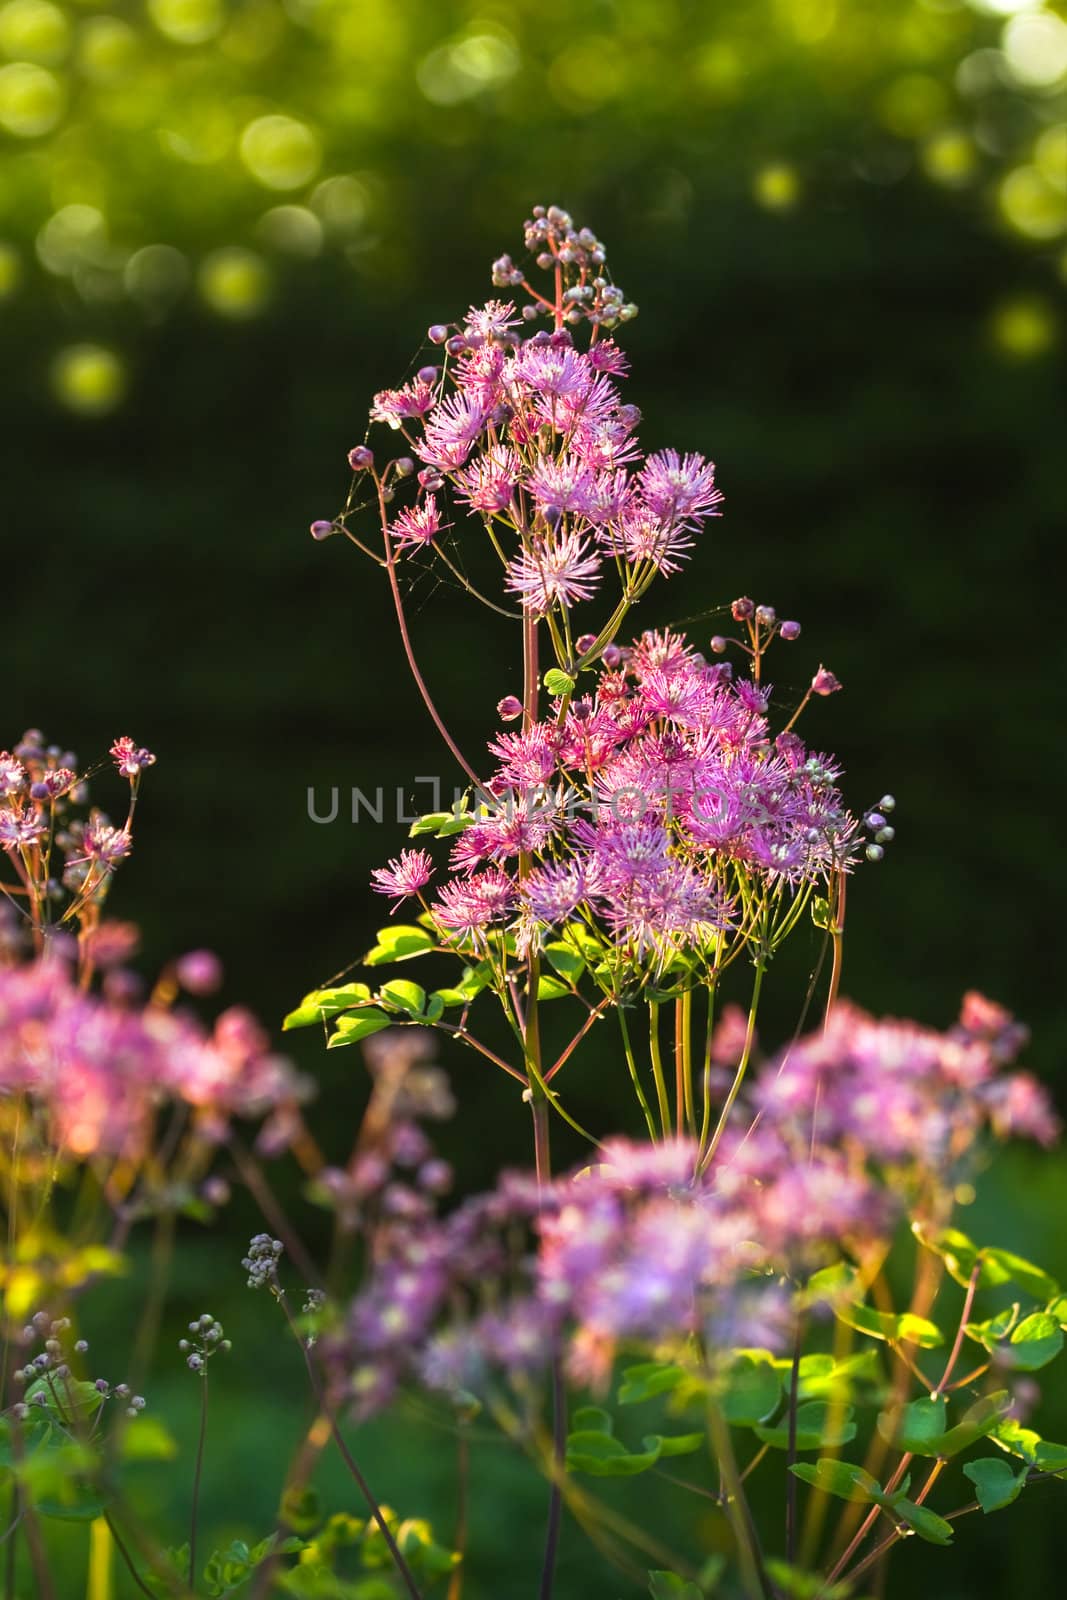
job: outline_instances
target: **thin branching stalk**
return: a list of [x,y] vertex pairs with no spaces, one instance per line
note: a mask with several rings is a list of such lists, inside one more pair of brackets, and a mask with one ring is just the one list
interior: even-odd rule
[[208,1379],[206,1365],[200,1372],[201,1399],[199,1431],[193,1482],[189,1545],[188,1580],[190,1590],[195,1590],[196,1558],[200,1490],[206,1438],[208,1411]]
[[275,1275],[271,1283],[272,1290],[282,1309],[289,1327],[301,1351],[310,1383],[320,1412],[325,1418],[335,1445],[378,1527],[411,1600],[423,1600],[418,1587],[377,1500],[343,1437],[333,1412],[325,1398],[320,1380],[309,1351],[293,1316],[285,1291]]

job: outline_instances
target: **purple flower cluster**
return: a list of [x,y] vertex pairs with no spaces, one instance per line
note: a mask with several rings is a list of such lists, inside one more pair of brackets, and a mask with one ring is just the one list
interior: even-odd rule
[[[735,679],[727,663],[709,663],[675,633],[646,634],[628,651],[613,646],[593,693],[576,701],[557,701],[554,714],[520,732],[502,731],[489,747],[498,764],[488,780],[483,802],[452,847],[452,875],[431,908],[444,937],[478,944],[494,929],[512,928],[526,947],[574,920],[598,929],[612,949],[639,963],[649,957],[660,966],[683,947],[700,951],[738,920],[736,902],[758,888],[811,886],[851,867],[858,852],[856,822],[842,804],[835,762],[808,750],[795,732],[773,738],[768,719],[768,690],[749,679]],[[375,888],[398,898],[424,889],[432,867],[427,851],[408,851],[375,874]]]
[[[495,299],[470,310],[461,324],[431,327],[430,339],[445,346],[446,363],[422,368],[410,383],[375,395],[370,417],[402,432],[413,455],[424,465],[415,478],[416,502],[395,515],[388,531],[401,556],[432,543],[444,525],[436,497],[447,481],[456,497],[481,518],[506,566],[505,585],[530,613],[560,618],[596,593],[605,567],[618,573],[626,599],[637,599],[655,574],[676,574],[707,520],[721,513],[714,466],[700,455],[667,449],[643,457],[635,435],[641,412],[624,402],[617,382],[627,371],[626,357],[606,332],[635,313],[605,274],[603,246],[558,208],[538,208],[525,230],[539,266],[558,275],[555,305],[527,285],[525,274],[504,257],[494,264],[494,284],[528,289],[533,301],[520,313],[512,302]],[[521,325],[548,312],[555,326],[522,338]],[[349,454],[356,471],[371,467],[372,453],[364,445]],[[591,331],[587,349],[578,348],[572,329],[584,322]]]
[[230,1118],[268,1116],[260,1140],[270,1150],[284,1146],[295,1131],[296,1106],[307,1097],[308,1086],[287,1060],[270,1053],[268,1038],[248,1012],[235,1007],[224,1011],[209,1032],[194,1016],[153,1003],[141,1008],[124,1000],[124,985],[111,981],[105,996],[83,992],[64,959],[51,956],[7,969],[0,967],[0,1099],[25,1094],[39,1117],[44,1140],[54,1148],[80,1159],[101,1155],[138,1162],[148,1151],[158,1108],[169,1101],[190,1107],[200,1136],[212,1142],[224,1138]]
[[776,1125],[790,1121],[828,1145],[862,1151],[867,1160],[889,1167],[947,1173],[971,1151],[980,1132],[988,1126],[999,1136],[1027,1137],[1049,1146],[1061,1131],[1046,1091],[1028,1072],[1002,1072],[1026,1042],[1026,1033],[1002,1008],[973,992],[965,997],[959,1022],[945,1033],[908,1021],[876,1020],[849,1004],[835,1007],[824,1031],[801,1040],[763,1066],[753,1088],[753,1105]]
[[720,1352],[732,1341],[777,1347],[791,1324],[791,1299],[813,1269],[841,1256],[859,1258],[872,1241],[889,1239],[908,1197],[902,1173],[909,1169],[950,1182],[984,1133],[1053,1139],[1058,1129],[1043,1092],[1025,1074],[1000,1072],[1021,1043],[1020,1030],[1000,1007],[969,994],[959,1023],[944,1034],[838,1007],[826,1032],[811,1035],[763,1066],[748,1105],[742,1104],[710,1163],[690,1139],[671,1139],[652,1146],[616,1139],[601,1147],[594,1164],[540,1189],[530,1178],[506,1173],[492,1193],[472,1199],[441,1220],[395,1218],[376,1238],[374,1271],[350,1308],[344,1333],[334,1343],[331,1359],[348,1398],[363,1412],[384,1403],[405,1380],[447,1390],[481,1389],[495,1370],[514,1377],[539,1372],[561,1354],[575,1382],[596,1386],[607,1380],[617,1350],[677,1350],[695,1333]]
[[[84,927],[97,913],[114,871],[131,853],[133,806],[141,774],[157,758],[127,735],[116,739],[109,750],[116,768],[130,783],[130,804],[125,822],[115,827],[99,809],[88,810],[88,784],[78,775],[76,755],[50,743],[39,729],[28,730],[12,751],[0,751],[0,849],[14,874],[14,882],[0,878],[0,889],[24,914],[24,923],[39,936],[44,927],[79,916]],[[66,890],[67,906],[59,909]]]

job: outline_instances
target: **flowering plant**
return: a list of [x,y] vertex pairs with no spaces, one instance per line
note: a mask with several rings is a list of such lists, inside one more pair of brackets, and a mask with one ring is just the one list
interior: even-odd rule
[[[361,1043],[371,1086],[345,1162],[328,1160],[303,1113],[310,1086],[241,1009],[204,1024],[192,1007],[222,981],[217,959],[202,950],[178,958],[146,992],[132,969],[137,930],[103,915],[153,755],[123,737],[110,750],[129,803],[120,827],[88,806],[87,773],[34,729],[0,759],[0,1125],[4,1207],[0,1479],[10,1490],[8,1594],[25,1574],[41,1600],[56,1600],[54,1523],[89,1522],[88,1600],[112,1600],[113,1559],[130,1593],[361,1600],[464,1594],[480,1563],[466,1511],[471,1457],[490,1423],[547,1478],[545,1533],[529,1551],[524,1593],[560,1594],[559,1544],[580,1528],[632,1595],[836,1600],[881,1583],[891,1550],[908,1538],[947,1546],[961,1517],[999,1512],[1036,1480],[1067,1476],[1067,1451],[1031,1427],[1036,1373],[1063,1350],[1067,1297],[1045,1269],[994,1241],[975,1243],[956,1223],[995,1141],[1015,1136],[1053,1145],[1060,1128],[1043,1088],[1016,1064],[1027,1034],[1000,1005],[971,992],[946,1030],[871,1016],[841,999],[847,882],[894,840],[892,795],[856,815],[841,796],[841,768],[798,731],[808,705],[842,687],[823,664],[783,710],[766,675],[802,629],[741,597],[705,653],[675,628],[631,634],[630,614],[657,578],[672,579],[723,508],[713,463],[690,451],[641,452],[617,332],[637,311],[610,279],[601,242],[558,208],[537,208],[525,228],[530,269],[503,255],[492,267],[497,298],[427,335],[442,357],[374,399],[370,420],[402,435],[404,451],[381,464],[366,441],[351,450],[352,486],[340,516],[311,525],[316,540],[341,533],[383,570],[414,681],[466,782],[453,807],[425,814],[372,882],[394,911],[364,958],[367,979],[340,977],[304,996],[283,1027],[322,1027],[330,1050]],[[313,1413],[281,1475],[274,1524],[205,1557],[199,1508],[209,1403],[234,1342],[210,1311],[188,1321],[176,1350],[200,1396],[187,1542],[142,1515],[133,1484],[138,1462],[177,1454],[143,1393],[178,1220],[208,1220],[237,1183],[246,1187],[265,1220],[241,1263],[250,1289],[270,1296],[307,1378]],[[441,561],[476,599],[514,618],[522,647],[484,763],[467,760],[418,669],[406,613],[405,569]],[[532,1123],[533,1171],[501,1173],[490,1192],[458,1199],[429,1129],[457,1108],[434,1035],[455,1041],[507,1076]],[[450,1546],[380,1502],[349,1428],[412,1397],[455,1440],[458,1510]],[[84,1299],[129,1266],[128,1240],[140,1222],[154,1229],[153,1272],[125,1380],[93,1375],[79,1320]],[[806,923],[818,949],[793,1037],[777,1050],[762,1041],[761,1010],[775,957]],[[627,1137],[615,1108],[579,1118],[569,1093],[590,1048],[606,1035],[642,1137]],[[299,1165],[309,1201],[332,1214],[333,1244],[322,1268],[279,1202],[264,1163],[286,1153]],[[672,1490],[683,1518],[627,1515],[608,1480],[651,1475]],[[313,1474],[327,1448],[344,1462],[360,1514],[318,1508]],[[502,580],[492,596],[471,581],[464,515]],[[552,1170],[553,1124],[586,1151],[576,1171]],[[437,986],[380,971],[416,959]],[[377,546],[363,536],[366,511],[377,512]]]
[[[845,1594],[904,1537],[950,1543],[955,1516],[1006,1506],[1032,1477],[1067,1469],[1067,1452],[1022,1425],[1033,1373],[1061,1351],[1067,1303],[1048,1273],[997,1246],[975,1246],[951,1221],[992,1139],[1016,1134],[1052,1144],[1059,1126],[1040,1085],[1010,1066],[1026,1035],[1000,1007],[972,993],[947,1033],[866,1015],[839,1000],[847,880],[860,861],[879,861],[894,835],[891,795],[856,818],[845,808],[834,758],[809,749],[797,728],[808,701],[841,688],[824,665],[779,720],[766,674],[769,647],[798,639],[801,626],[744,597],[730,607],[737,634],[710,639],[710,660],[677,631],[647,632],[622,645],[628,615],[658,577],[673,578],[723,506],[713,464],[698,454],[638,447],[639,411],[618,390],[628,365],[614,335],[637,312],[610,280],[602,243],[558,208],[535,208],[524,244],[544,290],[506,254],[492,265],[497,298],[427,332],[444,359],[375,397],[370,419],[402,434],[404,450],[380,465],[367,441],[350,451],[353,485],[339,517],[311,525],[317,540],[340,532],[383,567],[414,681],[469,785],[452,810],[419,818],[411,835],[451,841],[443,883],[428,848],[407,848],[373,875],[377,892],[418,906],[411,923],[390,923],[364,960],[370,968],[437,954],[462,963],[452,985],[430,989],[403,977],[312,991],[286,1025],[324,1022],[333,1048],[397,1027],[440,1029],[516,1079],[533,1113],[535,1171],[431,1222],[424,1194],[387,1219],[368,1278],[326,1349],[337,1393],[369,1412],[410,1382],[485,1408],[541,1461],[551,1486],[539,1593],[551,1595],[563,1501],[620,1566],[663,1545],[592,1501],[583,1480],[658,1471],[670,1455],[710,1456],[719,1487],[671,1480],[720,1508],[733,1534],[730,1550],[706,1563],[697,1550],[650,1573],[651,1593],[701,1596],[720,1582],[752,1596]],[[451,536],[462,511],[503,568],[499,607],[514,596],[522,640],[522,695],[504,695],[484,777],[457,746],[421,676],[407,624],[401,576],[407,563],[436,559],[465,581],[464,537]],[[807,915],[829,955],[821,1028],[761,1058],[756,1020],[769,965]],[[619,1054],[648,1132],[645,1146],[581,1127],[562,1095],[588,1033],[613,1013]],[[686,1430],[624,1444],[604,1403],[617,1381],[616,1406],[649,1405]],[[745,1484],[766,1459],[786,1502],[780,1539],[758,1525]],[[548,1133],[555,1114],[589,1140],[589,1163],[564,1180],[552,1177]],[[978,1449],[963,1468],[977,1498],[941,1516],[927,1502],[951,1462]],[[512,1046],[494,1049],[470,1021],[484,994],[502,1011]],[[910,1296],[891,1296],[904,1222],[918,1250]],[[548,1052],[547,1005],[577,1017]],[[380,554],[361,533],[366,503],[377,508]],[[827,1497],[845,1501],[837,1533],[825,1532]],[[744,1009],[729,996],[746,966],[751,975]],[[819,957],[803,1009],[807,1015],[825,965]],[[538,1424],[542,1395],[553,1412],[548,1438]],[[930,1464],[912,1494],[913,1462]],[[953,1306],[942,1275],[964,1290]],[[746,1434],[756,1453],[738,1465]]]

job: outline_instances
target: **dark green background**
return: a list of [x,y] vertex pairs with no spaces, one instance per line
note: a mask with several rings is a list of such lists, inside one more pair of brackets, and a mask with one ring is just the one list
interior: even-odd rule
[[[420,774],[453,775],[405,672],[381,575],[343,543],[313,544],[306,525],[339,509],[371,392],[405,375],[429,321],[453,317],[487,293],[490,258],[521,243],[521,221],[535,201],[560,201],[607,240],[613,273],[642,308],[626,338],[644,445],[699,449],[716,459],[727,505],[684,574],[654,590],[635,619],[643,627],[688,618],[697,643],[722,626],[722,608],[741,591],[803,621],[804,635],[770,669],[782,707],[793,703],[821,659],[843,679],[846,693],[811,707],[807,736],[845,761],[847,794],[858,809],[891,789],[899,835],[883,866],[861,872],[850,895],[844,991],[869,1008],[946,1024],[970,985],[1008,1004],[1033,1026],[1032,1064],[1061,1086],[1067,1023],[1062,1002],[1064,624],[1057,568],[1062,502],[1063,373],[1058,350],[1013,362],[988,337],[988,310],[1002,295],[1044,282],[1044,261],[992,227],[980,204],[937,194],[913,175],[882,187],[850,175],[851,115],[804,120],[790,101],[775,108],[813,172],[801,205],[784,216],[760,211],[732,160],[728,126],[679,109],[645,122],[629,103],[576,126],[556,107],[517,120],[464,110],[474,137],[428,143],[415,125],[382,141],[375,158],[394,179],[379,251],[356,274],[334,261],[295,273],[260,321],[231,327],[186,306],[161,328],[120,328],[135,376],[126,406],[96,422],[70,416],[44,395],[38,356],[60,327],[111,337],[113,312],[92,318],[37,284],[4,323],[5,550],[0,658],[5,740],[35,723],[90,762],[126,731],[160,755],[146,781],[135,852],[115,891],[114,910],[144,925],[146,966],[205,943],[227,963],[226,1000],[246,1000],[274,1024],[294,1000],[365,950],[384,907],[367,892],[368,873],[403,843],[404,827],[310,823],[306,789],[406,787]],[[240,1351],[210,1469],[209,1526],[221,1536],[268,1526],[277,1482],[261,1470],[265,1450],[297,1430],[302,1403],[269,1306],[245,1298],[237,1261],[252,1215],[240,1208],[227,1237],[192,1234],[171,1307],[176,1322],[208,1305],[240,1330]],[[479,754],[499,696],[518,688],[517,640],[449,583],[420,579],[412,587],[411,624],[422,665],[465,750]],[[1008,1523],[961,1528],[958,1553],[905,1551],[890,1588],[948,1597],[1007,1593],[1009,1554],[1013,1587],[1049,1591],[1058,1512],[1048,1485]],[[502,1162],[527,1159],[524,1110],[478,1059],[448,1052],[462,1111],[442,1140],[467,1186],[487,1183]],[[1067,1267],[1056,1223],[1066,1192],[1061,1165],[1029,1154],[1012,1159],[982,1213],[992,1235]],[[540,1543],[540,1491],[500,1493],[499,1447],[487,1447],[484,1555],[473,1563],[469,1597],[527,1595],[531,1586],[515,1555]],[[448,1452],[407,1430],[375,1430],[366,1448],[385,1496],[449,1528]],[[342,1157],[363,1096],[360,1062],[301,1034],[291,1051],[323,1085],[315,1124],[329,1150]],[[598,1130],[632,1124],[622,1069],[609,1039],[568,1074],[571,1105]],[[815,945],[804,932],[771,997],[769,1042],[792,1027]],[[632,1592],[583,1558],[568,1535],[558,1600]],[[152,1402],[190,1435],[189,1383],[158,1377]],[[111,1291],[100,1299],[101,1337],[122,1348],[120,1304],[133,1313],[136,1293]],[[120,805],[119,782],[101,774],[95,798]],[[302,1223],[314,1242],[323,1224],[309,1211]],[[163,1520],[184,1515],[160,1493]]]

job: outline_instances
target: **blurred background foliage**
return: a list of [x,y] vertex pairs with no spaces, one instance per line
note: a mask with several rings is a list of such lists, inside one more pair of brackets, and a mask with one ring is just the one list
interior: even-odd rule
[[[503,249],[521,257],[521,221],[535,202],[560,202],[606,239],[614,275],[643,311],[626,333],[644,445],[702,449],[717,460],[727,511],[684,574],[651,593],[637,626],[683,621],[701,645],[741,591],[801,619],[805,632],[773,668],[780,706],[792,705],[821,659],[845,681],[846,694],[811,708],[808,738],[842,755],[855,807],[895,792],[898,839],[883,866],[861,873],[852,890],[844,988],[862,1004],[943,1024],[972,984],[1017,1010],[1035,1029],[1031,1063],[1063,1087],[1067,1021],[1061,999],[1064,628],[1054,574],[1063,513],[1064,300],[1067,277],[1067,26],[1063,6],[1035,0],[532,0],[157,0],[119,5],[9,0],[0,4],[0,323],[6,516],[1,659],[5,742],[33,723],[93,761],[124,731],[158,751],[114,909],[144,925],[145,966],[207,942],[227,961],[227,992],[276,1021],[299,995],[360,955],[382,917],[366,879],[406,835],[393,801],[426,808],[425,774],[454,778],[405,673],[379,574],[339,541],[316,547],[306,525],[340,507],[370,395],[417,365],[425,328],[489,293],[488,262]],[[197,1234],[171,1304],[176,1324],[209,1305],[245,1350],[214,1459],[211,1513],[219,1537],[266,1530],[274,1497],[270,1475],[242,1472],[304,1415],[267,1306],[248,1301],[236,1263],[255,1216],[242,1208],[211,1246]],[[414,572],[409,603],[417,653],[468,754],[490,735],[496,699],[518,687],[517,640],[450,582]],[[528,1156],[523,1108],[473,1057],[449,1053],[462,1112],[443,1140],[467,1187]],[[976,1527],[937,1563],[939,1597],[1004,1593],[1006,1548],[1035,1593],[1053,1587],[1056,1510],[1035,1496],[1008,1545]],[[1063,1165],[1026,1156],[1007,1163],[980,1220],[992,1237],[1067,1269],[1054,1219],[1067,1191]],[[369,1445],[387,1496],[448,1526],[450,1454],[408,1434]],[[315,1131],[339,1158],[364,1094],[359,1060],[297,1035],[293,1051],[322,1084]],[[509,1490],[482,1511],[492,1551],[473,1572],[470,1597],[526,1592],[512,1562],[541,1503]],[[574,1113],[598,1127],[629,1125],[628,1099],[611,1039],[568,1076]],[[813,933],[771,989],[768,1043],[792,1029],[817,951]],[[560,1600],[595,1592],[573,1538],[562,1571]],[[347,796],[382,787],[386,820],[349,824]],[[136,1290],[105,1290],[98,1312],[111,1340]],[[153,1399],[181,1420],[187,1386],[162,1374]],[[336,784],[342,816],[329,827],[308,820],[308,787],[324,806]],[[905,1550],[892,1592],[916,1580]],[[302,1213],[312,1243],[324,1223]]]

